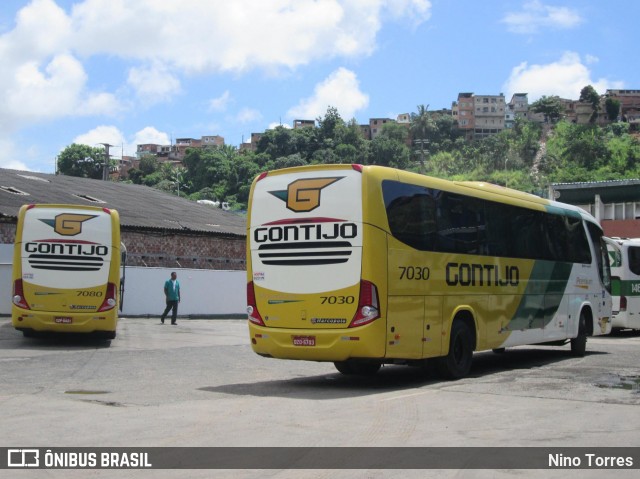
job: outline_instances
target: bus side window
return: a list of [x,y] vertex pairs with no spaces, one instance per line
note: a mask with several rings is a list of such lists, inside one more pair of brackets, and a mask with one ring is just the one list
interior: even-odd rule
[[628,257],[629,268],[631,272],[632,272],[636,275],[640,275],[640,247],[636,247],[630,246],[627,251]]
[[513,256],[520,258],[543,259],[549,259],[548,241],[542,226],[542,216],[540,212],[532,210],[513,208],[508,208],[509,212],[507,218],[511,230],[509,235],[512,239]]
[[443,193],[439,199],[437,209],[438,251],[468,254],[486,254],[486,231],[484,202],[470,197],[448,193]]
[[392,236],[404,243],[418,250],[429,251],[434,250],[436,233],[435,226],[435,203],[434,192],[426,188],[389,181],[383,181],[383,189],[387,218]]
[[512,217],[509,207],[498,203],[486,202],[485,206],[486,210],[485,212],[487,224],[486,234],[487,236],[487,254],[495,256],[516,256],[514,252],[511,230]]

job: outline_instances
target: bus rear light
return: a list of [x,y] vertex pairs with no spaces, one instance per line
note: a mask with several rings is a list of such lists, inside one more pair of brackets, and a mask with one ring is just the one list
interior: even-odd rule
[[98,310],[98,312],[101,312],[109,310],[115,307],[117,303],[116,296],[116,288],[114,283],[108,283],[106,296],[102,304]]
[[258,310],[256,303],[254,287],[253,281],[247,283],[247,308],[248,320],[257,325],[265,326],[264,322]]
[[372,322],[380,317],[378,295],[377,289],[375,285],[369,281],[361,280],[360,289],[359,301],[357,310],[349,326],[350,328],[364,325]]
[[30,307],[26,300],[24,296],[23,285],[22,279],[18,279],[14,281],[13,301],[14,305],[23,309],[30,309]]
[[620,296],[620,308],[619,306],[620,311],[626,311],[627,309],[627,297],[625,296]]

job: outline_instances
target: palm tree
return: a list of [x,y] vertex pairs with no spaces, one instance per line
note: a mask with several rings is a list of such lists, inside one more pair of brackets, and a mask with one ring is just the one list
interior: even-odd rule
[[189,189],[185,178],[187,170],[183,166],[171,167],[170,179],[177,187],[177,196],[180,196],[180,185],[183,185],[183,190]]
[[414,144],[419,147],[420,154],[419,159],[421,167],[421,172],[424,172],[425,166],[425,143],[428,143],[428,133],[433,130],[434,126],[433,119],[428,111],[429,105],[418,105],[418,114],[412,113],[410,130],[412,139]]

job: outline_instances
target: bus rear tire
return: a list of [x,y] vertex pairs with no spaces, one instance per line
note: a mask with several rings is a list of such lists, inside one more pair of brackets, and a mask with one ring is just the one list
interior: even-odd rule
[[381,363],[375,362],[369,362],[349,360],[345,361],[334,362],[334,365],[341,374],[348,375],[358,375],[367,376],[374,375],[381,368]]
[[466,322],[459,320],[455,320],[451,329],[449,352],[446,356],[437,359],[437,364],[438,372],[444,379],[458,379],[467,375],[471,368],[473,352],[473,334]]
[[576,357],[584,357],[586,352],[587,335],[586,330],[586,320],[585,313],[581,311],[579,321],[578,336],[570,340],[571,350],[571,354]]

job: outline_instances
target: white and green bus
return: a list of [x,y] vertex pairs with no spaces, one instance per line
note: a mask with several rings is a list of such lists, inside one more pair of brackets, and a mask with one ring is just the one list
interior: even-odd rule
[[611,324],[610,270],[601,227],[593,217],[580,208],[485,183],[452,182],[385,167],[353,165],[321,165],[270,171],[254,179],[250,195],[247,229],[248,286],[247,291],[251,348],[259,355],[276,358],[333,362],[340,372],[348,374],[372,374],[383,364],[421,364],[434,357],[443,376],[456,379],[469,373],[474,351],[497,350],[520,345],[570,343],[573,354],[584,355],[588,336],[610,333]]
[[610,256],[612,280],[612,328],[617,330],[626,329],[640,330],[640,239],[607,238]]

